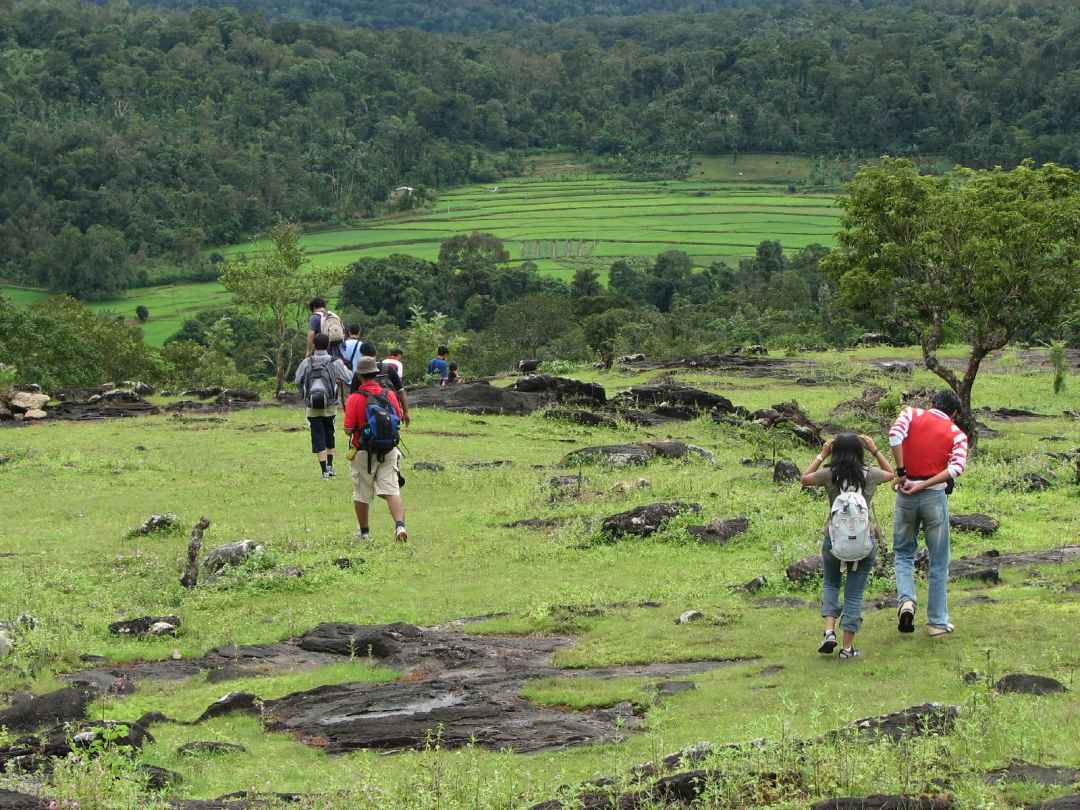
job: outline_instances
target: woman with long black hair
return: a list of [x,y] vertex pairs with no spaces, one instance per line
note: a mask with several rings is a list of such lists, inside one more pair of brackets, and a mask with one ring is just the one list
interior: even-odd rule
[[[802,474],[803,486],[824,486],[829,497],[830,517],[834,503],[841,494],[847,492],[860,493],[869,507],[878,485],[892,480],[895,475],[893,468],[869,436],[843,433],[827,444]],[[863,597],[869,574],[873,567],[877,552],[877,542],[868,557],[853,564],[843,562],[832,553],[832,541],[826,528],[822,549],[824,575],[821,613],[825,620],[824,637],[817,651],[830,655],[837,646],[836,627],[839,618],[843,632],[843,643],[839,655],[841,661],[856,657],[860,654],[854,647],[854,639],[861,626]],[[865,464],[865,455],[868,451],[878,464],[872,468]],[[870,524],[877,539],[881,536],[875,522],[871,519]],[[839,599],[841,584],[844,589],[844,600],[842,608]],[[828,469],[820,469],[827,459],[830,463]]]

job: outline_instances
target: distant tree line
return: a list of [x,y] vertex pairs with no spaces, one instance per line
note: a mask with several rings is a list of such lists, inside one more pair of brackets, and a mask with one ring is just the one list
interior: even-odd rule
[[[267,229],[281,217],[292,221],[343,221],[376,211],[401,183],[426,190],[520,171],[523,154],[538,147],[588,151],[633,176],[678,175],[692,153],[737,155],[748,150],[807,154],[933,154],[970,166],[1013,165],[1026,157],[1080,165],[1080,8],[1065,0],[764,0],[760,4],[680,0],[449,2],[318,5],[329,20],[393,27],[418,10],[420,24],[438,30],[492,30],[493,33],[445,36],[413,30],[380,31],[280,18],[317,15],[316,3],[252,4],[248,15],[233,8],[194,8],[188,14],[126,5],[95,6],[77,0],[0,0],[0,278],[42,285],[85,298],[104,297],[146,280],[147,262],[167,261],[202,277],[215,271],[201,256],[206,246],[231,242]],[[603,15],[650,11],[713,11],[692,16],[601,16],[528,26],[532,22],[558,20],[577,9]]]

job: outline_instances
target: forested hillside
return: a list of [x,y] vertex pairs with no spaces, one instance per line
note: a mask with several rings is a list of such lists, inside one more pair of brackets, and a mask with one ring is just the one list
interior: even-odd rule
[[337,221],[372,213],[396,185],[439,187],[516,171],[524,149],[556,147],[621,156],[766,151],[818,154],[940,154],[970,165],[1010,164],[1024,158],[1080,163],[1080,11],[1065,3],[896,3],[874,8],[829,2],[769,4],[708,14],[574,20],[507,33],[452,36],[405,30],[385,32],[243,15],[231,9],[184,12],[82,4],[74,0],[2,0],[0,20],[0,276],[95,298],[134,284],[147,258],[167,257],[188,272],[209,273],[199,249],[263,230],[279,217],[305,221]]

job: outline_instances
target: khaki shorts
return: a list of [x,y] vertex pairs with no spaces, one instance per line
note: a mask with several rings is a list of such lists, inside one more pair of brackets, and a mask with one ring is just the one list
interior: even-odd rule
[[370,474],[368,470],[368,455],[366,451],[359,451],[351,462],[351,475],[353,486],[353,501],[370,504],[377,495],[381,497],[399,495],[400,491],[398,476],[401,454],[396,447],[381,463],[373,458]]

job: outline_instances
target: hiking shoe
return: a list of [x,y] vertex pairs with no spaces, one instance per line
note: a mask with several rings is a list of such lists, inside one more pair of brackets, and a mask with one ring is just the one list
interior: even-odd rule
[[371,542],[371,536],[370,531],[366,531],[358,529],[354,535],[354,540],[361,542]]
[[898,609],[898,629],[900,633],[914,633],[915,604],[910,601],[904,601]]
[[330,470],[326,470],[321,473],[322,480],[330,480],[333,476],[333,472]]
[[949,635],[955,631],[954,625],[950,624],[946,624],[944,625],[928,625],[927,630],[929,637],[935,638]]
[[398,526],[395,530],[395,539],[399,542],[405,543],[408,539],[408,534],[404,526]]
[[817,651],[822,654],[831,654],[838,644],[835,631],[825,631],[822,642]]
[[859,651],[853,647],[851,648],[842,648],[839,653],[838,658],[842,661],[848,660],[859,657],[860,655]]
[[336,475],[335,468],[329,465],[326,472],[326,478],[334,478]]

